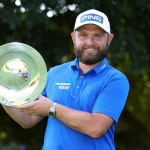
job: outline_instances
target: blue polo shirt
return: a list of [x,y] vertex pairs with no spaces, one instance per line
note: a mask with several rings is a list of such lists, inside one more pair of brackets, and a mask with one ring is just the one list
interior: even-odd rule
[[114,119],[114,122],[104,135],[98,138],[93,138],[70,128],[61,122],[57,119],[48,117],[48,121],[47,126],[45,133],[44,144],[42,149],[45,150],[115,150],[114,137],[114,133],[116,124],[123,109],[126,101],[129,90],[129,84],[127,79],[124,74],[109,65],[106,59],[103,60],[103,62],[91,70],[84,74],[83,74],[78,65],[78,59],[74,59],[76,60],[54,67],[49,70],[47,79],[47,83],[43,92],[43,95],[47,97],[53,101],[73,109],[87,112],[92,113],[96,112],[105,114],[109,116]]

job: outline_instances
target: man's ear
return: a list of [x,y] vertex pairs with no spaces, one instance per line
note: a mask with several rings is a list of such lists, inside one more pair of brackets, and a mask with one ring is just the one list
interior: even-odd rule
[[73,32],[72,31],[71,35],[73,43],[75,42],[75,33]]
[[108,42],[109,46],[114,36],[113,34],[109,34]]

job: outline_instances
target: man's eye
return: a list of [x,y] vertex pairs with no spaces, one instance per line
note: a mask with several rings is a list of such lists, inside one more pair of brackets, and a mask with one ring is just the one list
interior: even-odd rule
[[82,34],[81,37],[86,38],[84,37],[88,37],[84,34]]
[[103,36],[99,35],[95,35],[96,38],[101,38]]

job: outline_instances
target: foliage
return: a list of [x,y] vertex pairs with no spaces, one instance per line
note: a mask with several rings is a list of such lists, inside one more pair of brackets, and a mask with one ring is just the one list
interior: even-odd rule
[[[150,4],[149,0],[121,0],[123,1],[115,0],[85,0],[35,0],[0,0],[0,33],[1,37],[0,41],[0,45],[10,42],[18,41],[30,45],[40,52],[46,62],[48,70],[51,67],[73,59],[74,57],[73,45],[70,36],[73,29],[76,16],[82,11],[93,8],[100,10],[107,14],[111,24],[111,30],[115,37],[110,47],[108,58],[111,65],[125,73],[129,80],[131,86],[128,100],[125,109],[133,115],[146,129],[150,134],[150,121],[149,117],[150,111],[149,107],[150,103],[149,99],[150,95],[150,66],[149,68],[150,60],[150,41],[149,43],[150,35],[150,20],[147,18],[150,14]],[[2,130],[0,136],[2,135]]]

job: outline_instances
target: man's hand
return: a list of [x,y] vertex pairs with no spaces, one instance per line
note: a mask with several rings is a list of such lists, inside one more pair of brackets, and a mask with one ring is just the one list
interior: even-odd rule
[[47,116],[48,114],[49,109],[51,106],[53,102],[49,99],[41,95],[39,96],[39,100],[34,101],[26,104],[19,107],[17,108],[22,111],[23,111],[28,114],[43,116]]

